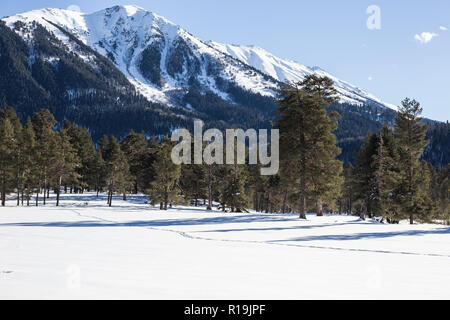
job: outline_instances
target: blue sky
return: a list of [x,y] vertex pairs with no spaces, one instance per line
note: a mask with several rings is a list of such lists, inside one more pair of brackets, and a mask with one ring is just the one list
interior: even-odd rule
[[[387,102],[398,105],[404,97],[416,98],[422,104],[425,116],[441,121],[450,120],[450,0],[413,1],[357,0],[334,1],[330,0],[229,0],[225,1],[209,0],[159,0],[113,0],[72,0],[68,1],[54,0],[7,0],[0,3],[0,15],[4,16],[34,9],[47,7],[66,8],[71,5],[78,5],[83,12],[91,12],[118,4],[134,4],[159,14],[180,25],[201,39],[228,43],[257,45],[283,58],[288,58],[309,66],[319,66],[340,78],[367,90]],[[366,23],[369,16],[366,12],[369,5],[377,5],[381,11],[381,30],[368,30]],[[431,41],[425,43],[418,40],[432,37]]]

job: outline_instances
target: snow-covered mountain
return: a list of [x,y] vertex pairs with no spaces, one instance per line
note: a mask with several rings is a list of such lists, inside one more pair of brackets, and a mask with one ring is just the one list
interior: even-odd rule
[[[7,25],[14,29],[18,22],[25,24],[28,28],[16,31],[25,39],[29,38],[33,23],[37,22],[53,33],[74,52],[79,54],[77,47],[60,28],[70,32],[86,45],[113,61],[116,65],[136,87],[138,91],[150,100],[170,105],[174,103],[173,96],[196,83],[204,90],[212,91],[226,100],[231,100],[226,92],[220,89],[216,82],[218,77],[224,80],[237,82],[240,87],[264,96],[272,96],[277,86],[276,82],[253,70],[239,61],[231,58],[198,39],[177,25],[158,15],[135,6],[117,6],[90,14],[58,9],[49,9],[37,10],[5,18]],[[90,57],[81,55],[86,62],[90,62]]]
[[308,67],[294,61],[280,58],[261,48],[256,46],[247,46],[223,44],[211,41],[210,45],[220,51],[230,55],[235,58],[249,65],[281,82],[298,82],[303,80],[306,76],[314,74],[321,76],[326,76],[330,78],[335,82],[335,86],[337,90],[342,102],[353,104],[368,104],[373,103],[388,106],[395,109],[395,106],[386,103],[382,101],[375,96],[360,88],[345,81],[341,80],[318,67]]
[[[67,49],[81,57],[85,62],[95,65],[95,59],[71,39],[71,34],[84,44],[111,60],[141,94],[151,101],[171,106],[192,107],[183,100],[183,95],[193,88],[203,93],[212,92],[229,103],[236,104],[236,99],[230,92],[230,87],[237,88],[265,97],[274,97],[280,82],[302,80],[306,75],[314,73],[332,78],[335,82],[341,101],[359,105],[368,104],[391,107],[373,95],[357,87],[339,79],[318,68],[309,68],[295,62],[279,58],[260,48],[221,44],[214,42],[204,42],[165,18],[136,6],[117,6],[89,14],[59,9],[46,9],[31,11],[2,19],[25,40],[32,41],[32,31],[38,22],[65,44]],[[49,61],[57,61],[59,57],[48,57]]]

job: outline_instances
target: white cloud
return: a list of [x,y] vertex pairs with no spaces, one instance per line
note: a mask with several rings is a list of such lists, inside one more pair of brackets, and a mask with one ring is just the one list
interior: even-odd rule
[[70,5],[67,9],[67,10],[72,11],[81,12],[81,10],[79,6],[77,5]]
[[372,81],[373,79],[372,75],[371,77],[370,75],[368,78],[369,81]]
[[440,25],[440,30],[445,31],[449,30],[448,29],[447,27],[441,26]]
[[423,44],[429,43],[433,38],[438,36],[438,34],[429,32],[423,32],[419,35],[420,34],[417,34],[414,36],[415,40],[416,40]]

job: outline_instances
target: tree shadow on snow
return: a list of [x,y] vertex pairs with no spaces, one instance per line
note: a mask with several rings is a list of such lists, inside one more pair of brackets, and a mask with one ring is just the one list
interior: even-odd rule
[[364,233],[336,235],[317,235],[302,237],[293,238],[281,240],[275,240],[271,241],[272,243],[293,242],[323,241],[331,240],[342,241],[356,240],[371,239],[375,239],[395,237],[400,236],[416,236],[433,235],[437,235],[450,234],[450,228],[440,228],[442,229],[424,230],[407,230],[403,231],[381,232]]

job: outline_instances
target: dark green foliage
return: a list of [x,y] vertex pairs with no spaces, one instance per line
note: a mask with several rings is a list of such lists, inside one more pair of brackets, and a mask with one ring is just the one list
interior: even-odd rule
[[422,157],[422,159],[436,166],[441,168],[445,168],[450,162],[450,122],[444,123],[438,123],[432,124],[430,128],[427,133],[427,137],[426,138],[429,142]]
[[327,114],[326,108],[335,100],[336,91],[333,87],[332,79],[312,76],[306,78],[303,82],[282,88],[279,101],[280,107],[278,112],[280,117],[275,126],[280,129],[280,144],[281,148],[280,155],[284,164],[293,168],[298,168],[297,174],[300,180],[298,186],[291,186],[292,189],[299,190],[299,196],[300,218],[306,219],[307,199],[316,202],[318,216],[323,214],[323,202],[327,201],[331,208],[333,200],[339,193],[342,165],[336,158],[340,151],[336,144],[336,136],[332,133],[337,127],[337,120],[340,116],[335,112]]
[[[175,78],[179,75],[186,71],[189,75],[194,76],[198,75],[200,72],[200,63],[192,51],[189,47],[182,39],[178,40],[173,49],[169,54],[166,67],[168,74]],[[186,68],[186,70],[182,69]]]
[[167,138],[163,138],[161,144],[155,145],[155,150],[156,158],[152,165],[154,174],[154,180],[151,182],[150,187],[147,191],[152,204],[155,205],[159,204],[161,210],[168,210],[168,208],[171,204],[184,203],[185,201],[181,196],[181,189],[179,183],[181,175],[181,166],[173,164],[171,157],[171,153],[174,143]]
[[426,202],[430,202],[426,195],[420,187],[424,175],[420,174],[419,165],[419,159],[428,143],[426,139],[426,135],[429,125],[423,125],[421,115],[422,109],[417,101],[408,99],[403,100],[395,121],[395,132],[397,136],[400,154],[400,160],[401,172],[399,188],[400,189],[398,201],[401,203],[401,211],[405,214],[409,215],[411,224],[413,224],[414,216],[424,214],[427,207]]
[[159,87],[163,87],[163,81],[161,75],[161,53],[160,47],[162,46],[161,41],[165,41],[162,38],[160,41],[156,41],[151,45],[146,48],[142,53],[141,58],[139,65],[139,68],[143,75],[147,79]]
[[126,138],[122,140],[121,144],[121,148],[124,153],[130,168],[132,187],[133,192],[136,194],[140,191],[143,192],[148,186],[148,182],[146,181],[148,177],[147,173],[151,166],[152,162],[150,159],[150,152],[147,141],[144,135],[141,134],[137,134],[133,131],[131,131]]
[[118,142],[113,135],[104,146],[102,151],[105,164],[105,174],[106,185],[108,193],[108,200],[107,205],[112,206],[113,195],[117,192],[125,195],[130,185],[130,178],[129,166],[125,155],[123,151],[122,151]]
[[[356,205],[356,210],[361,216],[378,217],[391,223],[397,223],[401,220],[408,218],[411,224],[416,220],[421,222],[444,221],[449,220],[448,198],[448,181],[445,176],[448,172],[423,161],[418,161],[428,143],[425,136],[430,125],[425,125],[420,117],[422,110],[418,102],[405,98],[395,119],[395,130],[393,131],[387,126],[383,127],[379,134],[368,134],[364,144],[358,154],[357,161],[357,167],[353,170],[353,177],[346,179],[346,188],[354,189],[354,197]],[[427,149],[432,150],[432,146]]]

